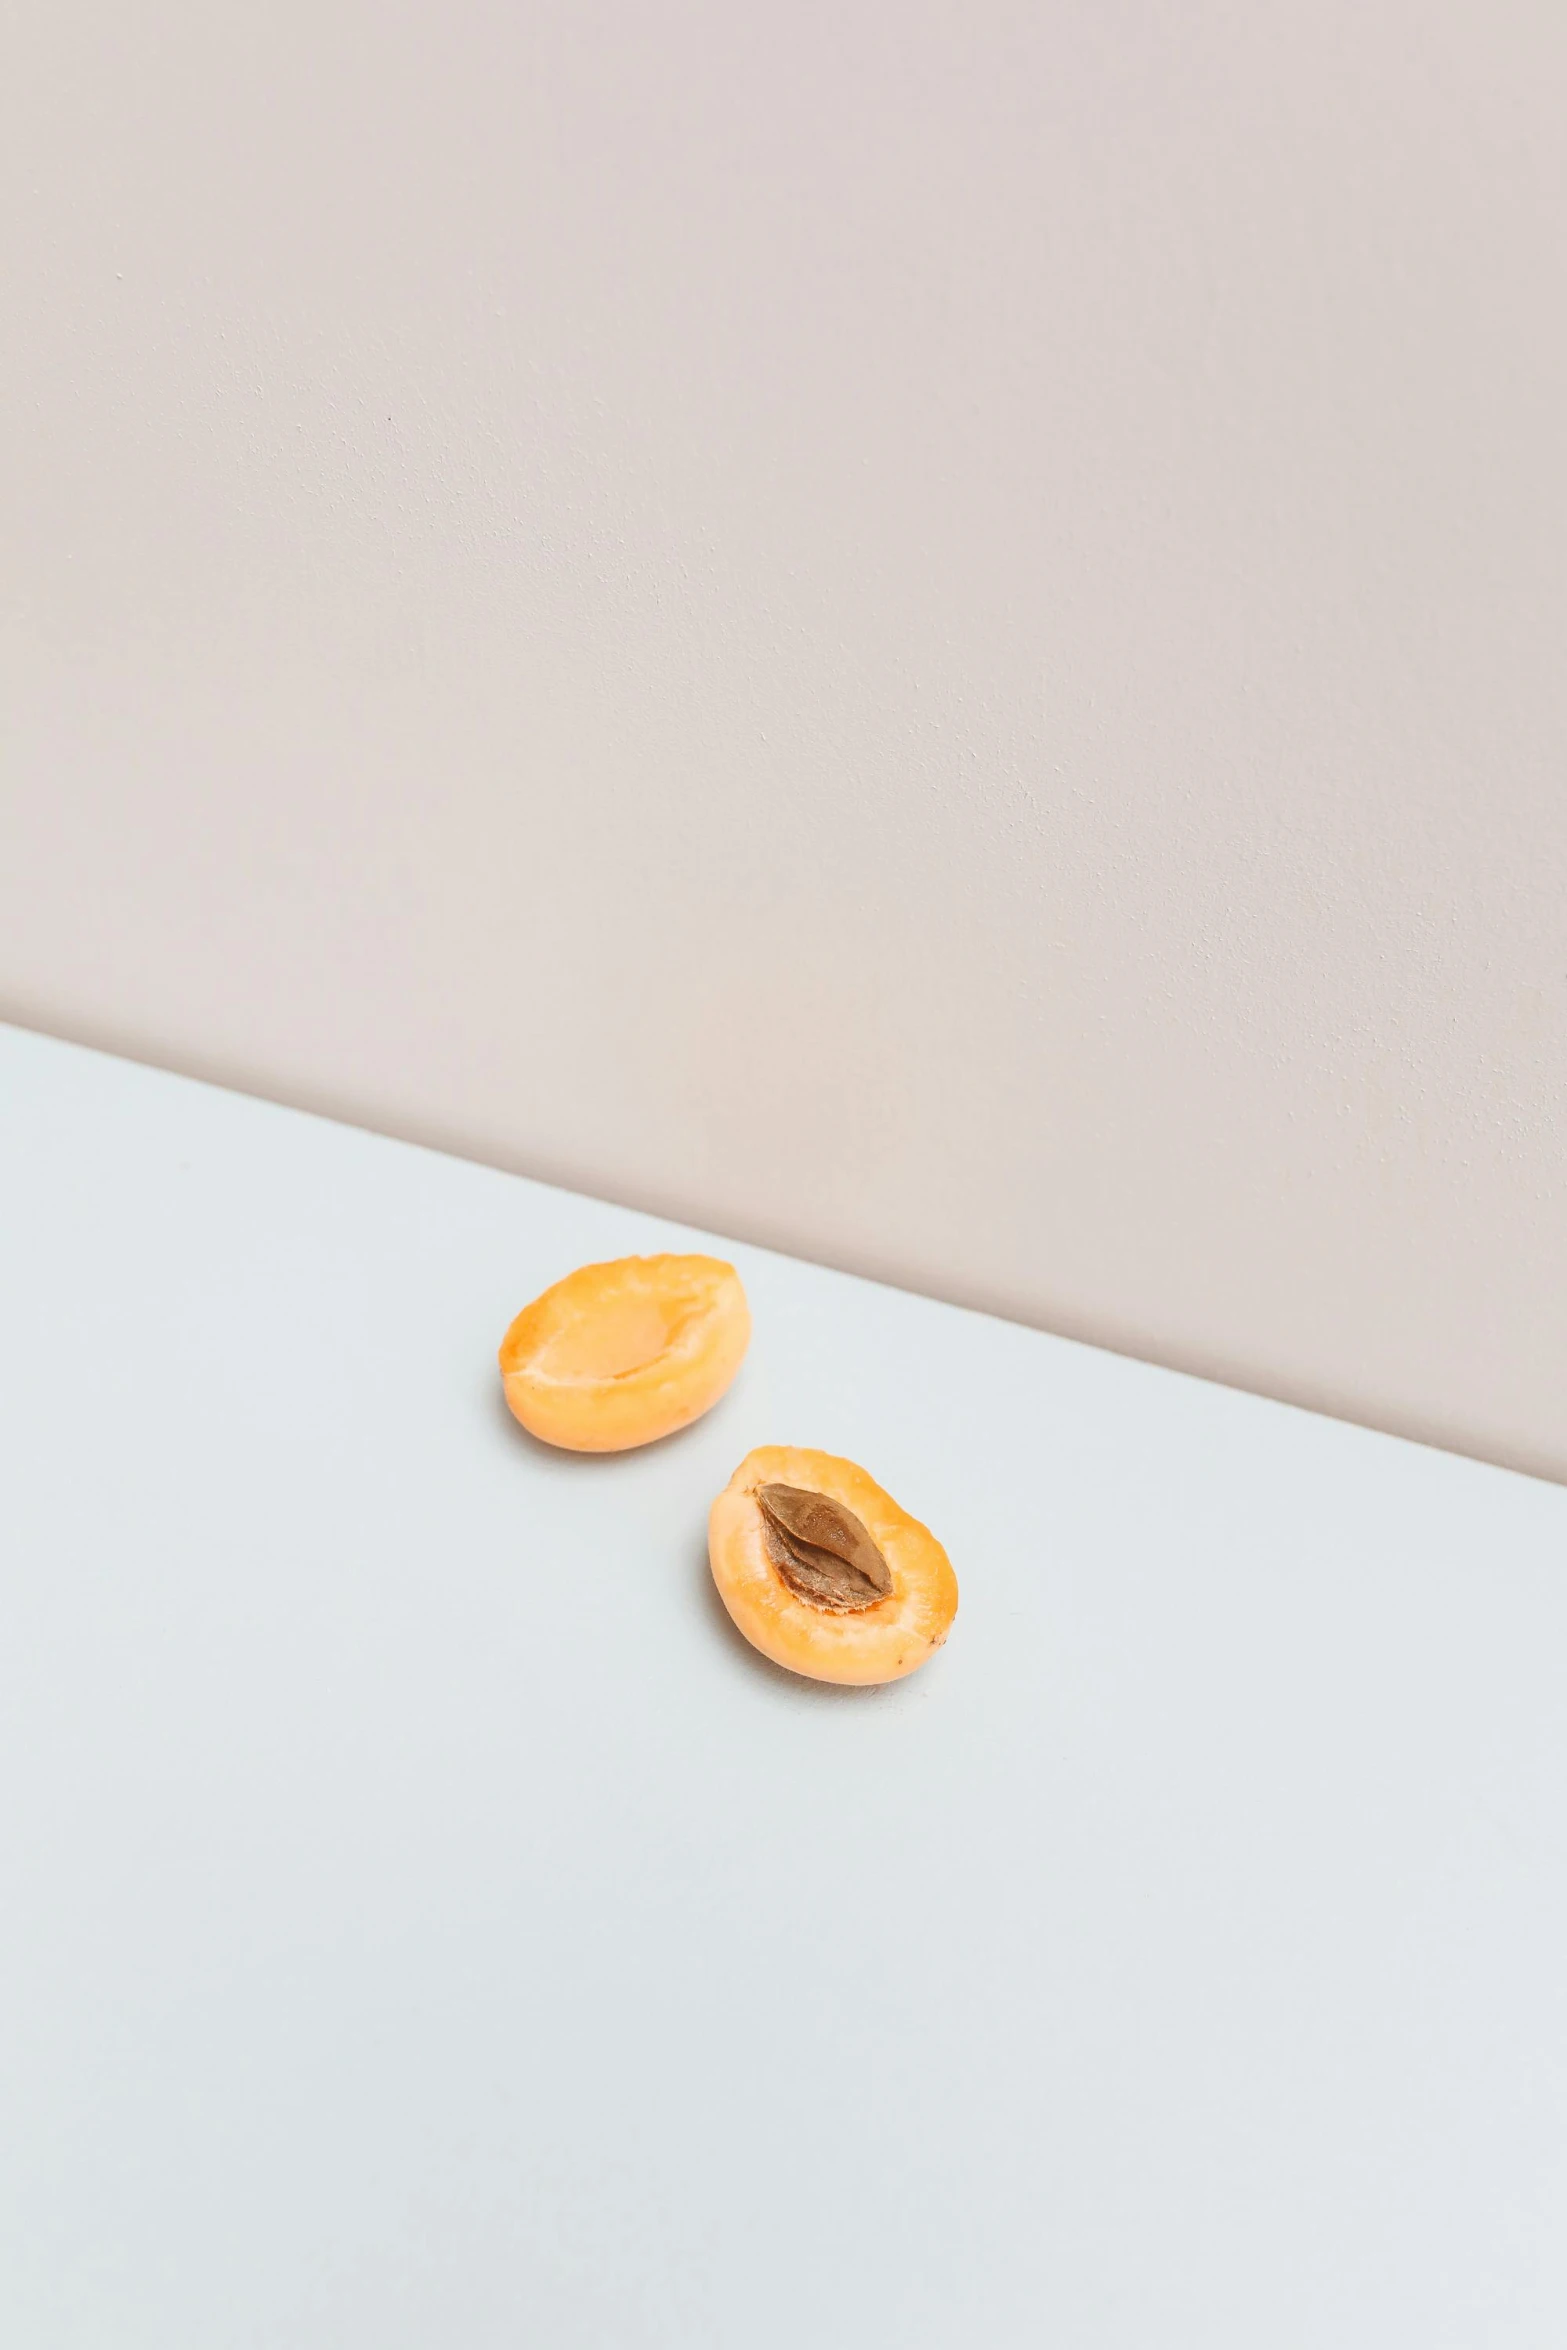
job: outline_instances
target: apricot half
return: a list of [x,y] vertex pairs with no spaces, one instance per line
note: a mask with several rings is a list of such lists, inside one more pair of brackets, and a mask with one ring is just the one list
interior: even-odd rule
[[708,1552],[714,1580],[729,1614],[748,1641],[773,1661],[807,1677],[846,1685],[888,1682],[916,1670],[945,1641],[958,1606],[958,1586],[946,1551],[926,1527],[903,1510],[866,1472],[850,1461],[807,1448],[763,1447],[750,1452],[711,1507]]
[[618,1451],[654,1441],[699,1419],[729,1387],[743,1359],[750,1336],[750,1316],[743,1288],[733,1265],[707,1256],[666,1254],[585,1265],[550,1287],[513,1320],[498,1357],[508,1406],[530,1433],[558,1447],[587,1452]]

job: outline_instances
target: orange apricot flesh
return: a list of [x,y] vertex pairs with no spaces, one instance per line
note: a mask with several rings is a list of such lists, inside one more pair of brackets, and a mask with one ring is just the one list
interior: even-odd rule
[[[848,1460],[806,1448],[767,1446],[751,1451],[711,1507],[708,1550],[714,1582],[733,1621],[749,1642],[773,1661],[805,1677],[842,1684],[866,1685],[887,1682],[915,1671],[944,1643],[958,1607],[958,1585],[946,1551],[926,1527],[903,1510],[864,1470]],[[815,1603],[780,1570],[778,1547],[769,1543],[769,1509],[769,1496],[794,1493],[798,1500],[823,1495],[855,1518],[879,1550],[892,1582],[887,1596],[840,1613]]]
[[499,1358],[506,1400],[514,1415],[533,1435],[557,1447],[584,1452],[619,1451],[655,1441],[695,1421],[729,1388],[747,1349],[751,1324],[745,1293],[733,1265],[708,1256],[667,1254],[583,1266],[553,1285],[519,1314],[506,1332]]

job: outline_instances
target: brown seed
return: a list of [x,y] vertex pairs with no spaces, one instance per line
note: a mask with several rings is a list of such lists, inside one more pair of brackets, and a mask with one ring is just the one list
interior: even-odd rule
[[892,1593],[892,1576],[886,1560],[859,1517],[822,1492],[770,1482],[756,1490],[768,1556],[788,1587],[808,1603],[834,1613],[860,1612]]

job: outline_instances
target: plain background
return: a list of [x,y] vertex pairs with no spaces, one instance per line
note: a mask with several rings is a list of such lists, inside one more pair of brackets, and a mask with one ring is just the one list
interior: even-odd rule
[[0,88],[1,1012],[50,1028],[1548,1473],[1567,1474],[1563,1067],[1567,1065],[1567,23],[1555,1],[1162,7],[1104,0],[733,7],[714,0],[540,4],[22,0],[6,14]]
[[[0,1028],[0,1453],[0,2340],[7,2350],[1343,2350],[1560,2350],[1567,2337],[1566,1491],[760,1251],[736,1250],[757,1333],[735,1386],[701,1422],[661,1445],[590,1459],[533,1444],[505,1411],[493,1351],[511,1309],[559,1264],[703,1240],[683,1227]],[[835,1689],[778,1671],[733,1633],[707,1571],[706,1508],[753,1445],[789,1432],[862,1461],[950,1547],[962,1601],[943,1652],[891,1688]]]

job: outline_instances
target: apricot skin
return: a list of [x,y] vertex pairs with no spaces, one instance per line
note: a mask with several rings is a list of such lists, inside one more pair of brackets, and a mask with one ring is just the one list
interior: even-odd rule
[[[914,1671],[944,1643],[959,1604],[957,1582],[945,1550],[928,1529],[902,1509],[865,1471],[850,1461],[809,1449],[770,1445],[751,1451],[712,1505],[709,1524],[709,1557],[715,1584],[733,1621],[748,1641],[771,1660],[802,1676],[840,1684],[867,1685],[892,1681]],[[757,1489],[772,1482],[824,1492],[858,1515],[892,1570],[893,1590],[886,1599],[852,1614],[832,1614],[795,1595],[782,1580],[767,1552]]]
[[557,1447],[584,1452],[615,1452],[655,1441],[699,1419],[729,1387],[747,1350],[751,1324],[745,1293],[733,1265],[706,1256],[656,1255],[582,1266],[548,1289],[513,1320],[500,1349],[499,1360],[507,1404],[529,1433]]

